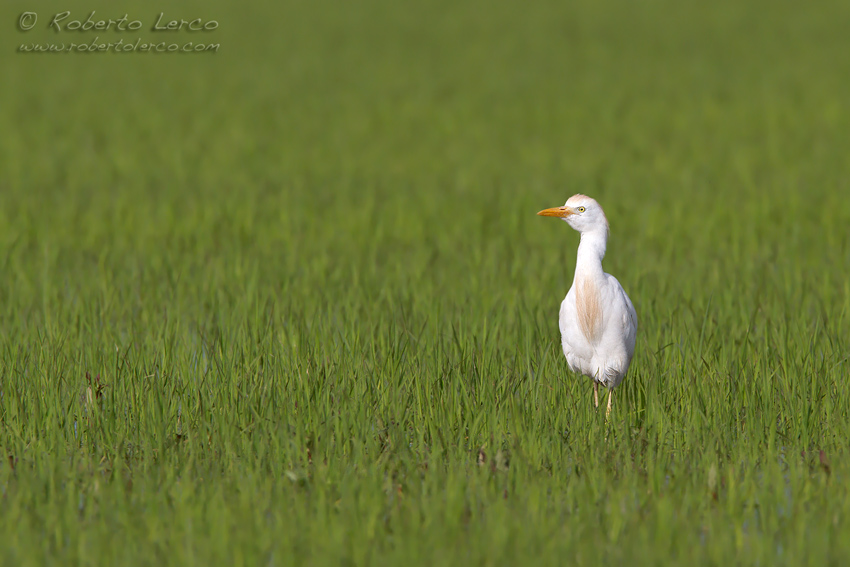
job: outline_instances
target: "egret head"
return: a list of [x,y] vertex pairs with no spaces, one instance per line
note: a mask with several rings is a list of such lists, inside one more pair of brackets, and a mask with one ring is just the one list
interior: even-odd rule
[[576,194],[569,198],[564,206],[546,209],[536,213],[541,216],[547,216],[560,218],[566,222],[574,229],[581,233],[592,232],[604,232],[607,237],[608,227],[608,221],[599,203],[594,199],[581,194]]

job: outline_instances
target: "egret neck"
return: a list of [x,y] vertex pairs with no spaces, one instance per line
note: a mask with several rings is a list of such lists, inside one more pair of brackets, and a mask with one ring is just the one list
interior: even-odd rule
[[580,330],[590,345],[596,345],[601,337],[603,325],[603,311],[601,289],[605,277],[601,262],[605,252],[607,233],[604,229],[592,229],[581,232],[581,240],[578,248],[576,268],[574,278],[573,287],[575,291],[576,309]]
[[604,273],[602,267],[602,260],[605,254],[608,236],[606,228],[589,230],[581,232],[580,243],[578,247],[574,283],[580,278],[588,278],[597,282],[602,280]]

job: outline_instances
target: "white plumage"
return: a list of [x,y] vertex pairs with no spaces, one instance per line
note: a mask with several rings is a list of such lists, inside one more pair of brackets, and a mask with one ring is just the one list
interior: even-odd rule
[[616,278],[604,272],[602,266],[608,238],[608,222],[600,205],[592,198],[578,194],[569,198],[564,206],[542,210],[537,215],[561,218],[582,235],[577,254],[575,274],[572,286],[561,304],[559,320],[563,350],[570,369],[592,379],[594,386],[594,402],[598,407],[598,388],[600,384],[610,389],[606,416],[611,412],[613,389],[617,387],[626,375],[634,352],[637,327],[637,314],[628,296]]

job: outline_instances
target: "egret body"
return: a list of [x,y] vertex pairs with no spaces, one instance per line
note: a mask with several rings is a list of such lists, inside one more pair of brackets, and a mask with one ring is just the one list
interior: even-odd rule
[[598,408],[598,389],[600,384],[608,388],[609,394],[606,415],[610,414],[614,389],[619,385],[627,373],[634,351],[637,327],[637,315],[630,299],[616,278],[602,270],[602,262],[606,249],[609,229],[608,222],[600,205],[592,198],[578,194],[569,198],[564,206],[541,210],[538,215],[560,218],[581,234],[573,283],[561,305],[559,319],[563,350],[571,371],[590,377],[594,386],[594,403]]

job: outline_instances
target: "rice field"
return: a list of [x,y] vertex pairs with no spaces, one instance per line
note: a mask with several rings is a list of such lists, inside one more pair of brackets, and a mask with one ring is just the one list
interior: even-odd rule
[[[0,565],[843,565],[850,560],[850,66],[849,4],[827,0],[812,6],[780,2],[539,2],[292,2],[251,10],[220,2],[175,2],[167,7],[45,2],[36,7],[13,0],[0,8],[5,33],[0,53]],[[593,407],[590,381],[569,372],[559,344],[558,308],[572,281],[578,235],[563,224],[534,215],[576,193],[590,194],[604,206],[612,228],[604,268],[620,280],[638,311],[639,329],[633,367],[617,391],[611,419]],[[96,40],[218,44],[217,52],[34,52],[20,47]],[[57,30],[47,26],[58,12],[83,23],[93,9],[98,17],[143,22],[140,30]],[[164,19],[216,21],[209,31],[152,29],[161,11]],[[32,31],[19,26],[24,11],[38,12]]]

